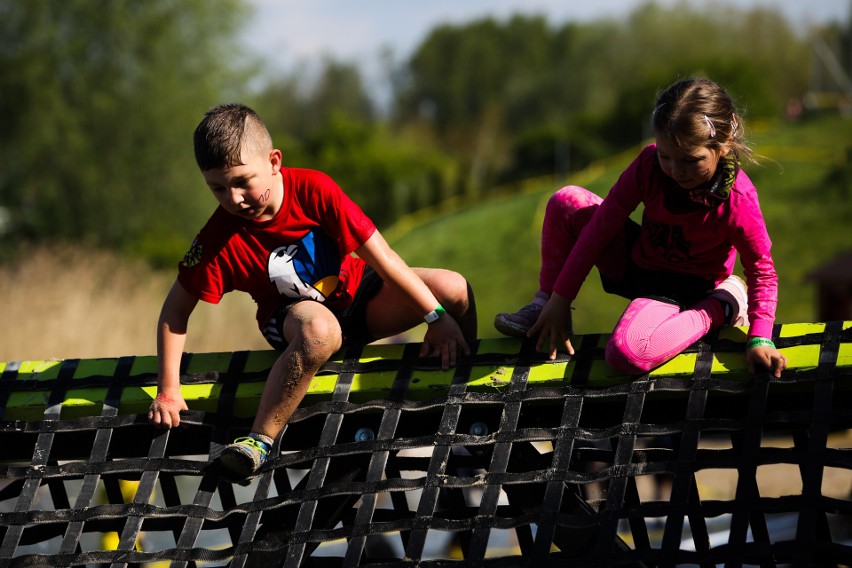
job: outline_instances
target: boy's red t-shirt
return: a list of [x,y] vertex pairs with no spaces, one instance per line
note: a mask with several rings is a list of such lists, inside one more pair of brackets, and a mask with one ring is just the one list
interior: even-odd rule
[[282,207],[274,219],[262,222],[243,219],[218,208],[199,233],[179,266],[178,280],[189,293],[205,302],[218,303],[225,293],[236,290],[248,292],[257,304],[257,321],[261,328],[278,309],[301,298],[309,298],[323,303],[335,312],[350,306],[364,271],[365,261],[350,254],[366,242],[376,230],[375,225],[329,176],[318,171],[293,168],[282,168],[284,195]]

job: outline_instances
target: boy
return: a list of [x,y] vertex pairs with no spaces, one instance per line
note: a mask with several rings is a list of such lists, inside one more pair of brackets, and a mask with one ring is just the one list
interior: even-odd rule
[[367,342],[401,333],[425,320],[428,325],[420,355],[440,356],[443,368],[455,365],[457,348],[469,355],[468,343],[476,338],[476,314],[472,290],[462,275],[442,269],[409,268],[385,241],[371,221],[328,176],[316,171],[283,167],[281,150],[275,149],[267,129],[254,111],[241,104],[226,104],[209,110],[194,133],[195,156],[202,174],[219,205],[180,264],[178,276],[163,305],[158,326],[158,393],[149,411],[149,420],[158,427],[171,428],[180,425],[180,410],[188,408],[180,392],[179,367],[190,316],[199,299],[215,304],[230,290],[243,290],[257,302],[257,323],[268,342],[282,353],[271,368],[250,434],[225,447],[219,461],[234,478],[250,478],[265,461],[272,444],[303,397],[316,371],[348,341]]

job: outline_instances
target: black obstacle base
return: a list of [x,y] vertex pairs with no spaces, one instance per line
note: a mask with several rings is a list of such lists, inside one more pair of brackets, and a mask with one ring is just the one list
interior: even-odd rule
[[[811,340],[821,346],[819,365],[779,381],[762,375],[748,381],[712,377],[713,346],[699,343],[693,378],[641,378],[604,388],[591,388],[576,376],[559,388],[528,385],[531,366],[545,364],[529,343],[510,359],[514,370],[507,389],[472,393],[467,387],[471,366],[510,357],[476,352],[457,367],[451,386],[437,398],[412,402],[406,395],[416,368],[423,368],[416,345],[406,346],[387,398],[358,404],[350,402],[352,379],[362,369],[357,348],[347,353],[330,400],[299,409],[276,444],[275,454],[250,486],[234,485],[222,477],[215,460],[224,445],[246,432],[251,423],[233,418],[230,411],[242,370],[238,353],[228,372],[215,378],[224,384],[217,412],[185,412],[187,427],[165,432],[152,428],[144,415],[118,415],[124,363],[107,392],[101,416],[59,421],[58,404],[64,393],[54,392],[42,421],[0,423],[0,445],[14,454],[26,447],[31,461],[11,461],[0,467],[0,566],[141,566],[164,560],[174,566],[497,566],[852,565],[852,502],[822,494],[825,468],[852,471],[851,450],[828,448],[829,434],[852,426],[850,369],[837,367],[838,345],[850,340],[836,327]],[[801,494],[776,497],[761,496],[756,470],[776,464],[794,464],[801,478]],[[695,474],[706,470],[736,471],[736,497],[724,500],[703,497]],[[638,480],[665,477],[671,481],[670,500],[640,498]],[[789,447],[773,447],[772,441],[781,434],[793,440]],[[781,517],[793,523],[783,535],[773,529]],[[726,528],[721,542],[710,538],[721,519]]]

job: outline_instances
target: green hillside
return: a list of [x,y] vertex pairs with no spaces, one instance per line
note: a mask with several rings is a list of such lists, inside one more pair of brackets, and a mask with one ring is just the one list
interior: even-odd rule
[[[773,244],[773,252],[780,279],[780,299],[777,321],[781,323],[812,321],[816,317],[813,285],[806,279],[809,272],[841,252],[852,249],[852,120],[832,116],[796,124],[780,123],[753,125],[750,140],[761,164],[746,167],[757,188]],[[477,295],[481,338],[499,335],[492,327],[494,313],[514,309],[527,302],[537,288],[541,221],[546,200],[555,189],[569,183],[583,186],[603,196],[625,166],[636,154],[638,148],[557,181],[552,178],[529,180],[522,189],[508,187],[503,196],[483,202],[460,204],[454,201],[403,219],[384,232],[391,244],[411,266],[440,266],[460,271],[470,280]],[[576,333],[609,332],[626,304],[626,300],[603,293],[597,272],[592,272],[575,304],[574,320]]]

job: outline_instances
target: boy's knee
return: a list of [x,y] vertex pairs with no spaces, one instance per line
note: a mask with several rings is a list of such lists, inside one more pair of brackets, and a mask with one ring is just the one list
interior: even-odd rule
[[339,323],[334,317],[327,318],[315,318],[307,325],[303,329],[303,335],[309,346],[315,346],[318,348],[328,345],[334,346],[340,338],[342,333]]
[[303,333],[308,337],[318,339],[325,339],[336,335],[340,333],[340,329],[339,324],[333,316],[318,318],[314,318],[303,327]]
[[309,316],[290,312],[293,317],[292,325],[295,327],[293,336],[290,344],[297,348],[311,361],[320,361],[320,365],[339,349],[342,343],[342,332],[339,322],[329,310],[327,313],[314,313]]
[[441,276],[441,281],[440,290],[432,291],[438,296],[440,301],[444,307],[457,315],[467,312],[474,304],[473,290],[469,283],[464,276],[456,272],[444,270]]
[[451,271],[447,271],[445,279],[445,289],[449,299],[466,301],[469,295],[470,289],[468,281],[459,273]]

